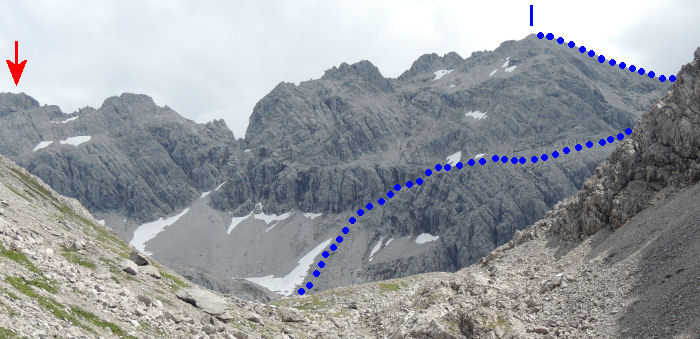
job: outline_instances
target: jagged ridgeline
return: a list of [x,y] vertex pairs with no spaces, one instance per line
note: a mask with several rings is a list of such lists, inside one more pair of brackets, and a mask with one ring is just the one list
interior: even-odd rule
[[[526,156],[541,154],[568,145],[604,137],[637,124],[643,111],[668,89],[668,85],[600,64],[589,58],[531,36],[519,41],[507,41],[494,51],[477,52],[465,59],[455,53],[422,56],[398,78],[386,78],[368,60],[328,69],[320,80],[280,84],[255,105],[245,139],[236,140],[221,120],[199,125],[141,95],[126,94],[107,99],[99,109],[86,108],[67,116],[54,106],[41,106],[27,95],[0,94],[0,150],[59,191],[78,200],[121,237],[206,286],[265,300],[271,296],[245,282],[250,280],[278,294],[288,294],[308,278],[310,265],[351,214],[368,202],[374,202],[394,186],[419,177],[428,166],[496,154]],[[600,148],[536,166],[487,166],[433,179],[428,184],[404,193],[361,219],[328,264],[315,288],[320,289],[434,271],[455,271],[470,264],[513,237],[515,231],[535,222],[555,203],[574,194],[613,148]]]
[[308,327],[328,337],[348,335],[411,338],[531,338],[561,337],[582,338],[696,338],[700,332],[700,285],[696,282],[700,271],[700,203],[700,47],[693,61],[681,69],[672,90],[653,104],[633,132],[622,141],[616,141],[613,152],[598,166],[579,192],[557,204],[544,218],[516,234],[513,240],[493,251],[476,264],[452,273],[429,273],[370,284],[334,289],[299,298],[282,299],[281,304],[302,308],[317,317]]

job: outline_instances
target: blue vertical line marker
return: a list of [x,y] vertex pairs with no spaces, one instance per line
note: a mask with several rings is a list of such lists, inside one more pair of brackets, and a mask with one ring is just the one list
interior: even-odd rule
[[530,25],[532,28],[533,24],[533,5],[530,5]]

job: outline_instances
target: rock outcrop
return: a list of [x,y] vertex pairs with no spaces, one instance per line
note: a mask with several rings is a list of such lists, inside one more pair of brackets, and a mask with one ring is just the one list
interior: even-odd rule
[[571,199],[557,206],[554,211],[555,216],[561,215],[553,225],[553,229],[568,239],[593,234],[605,227],[618,228],[639,212],[683,187],[697,183],[700,179],[700,81],[700,69],[697,64],[700,53],[700,48],[695,52],[696,60],[683,67],[672,90],[653,105],[642,121],[634,130],[633,134],[624,141],[596,171],[594,176],[585,182],[584,189]]
[[559,204],[541,220],[526,229],[516,232],[513,240],[493,251],[476,264],[453,273],[432,273],[326,291],[308,296],[282,299],[279,304],[301,308],[305,316],[315,318],[307,326],[313,335],[334,337],[352,333],[358,336],[387,336],[399,338],[545,338],[549,337],[642,338],[696,338],[700,330],[700,285],[696,282],[700,273],[700,217],[698,165],[700,145],[700,48],[693,61],[682,68],[671,92],[652,106],[635,129],[595,171],[579,193]]

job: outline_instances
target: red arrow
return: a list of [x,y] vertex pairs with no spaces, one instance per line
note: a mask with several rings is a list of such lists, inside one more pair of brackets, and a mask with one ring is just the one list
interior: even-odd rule
[[14,64],[11,60],[6,60],[7,63],[13,78],[16,85],[17,86],[23,72],[25,66],[28,60],[25,60],[19,63],[18,58],[18,41],[15,41],[15,60]]

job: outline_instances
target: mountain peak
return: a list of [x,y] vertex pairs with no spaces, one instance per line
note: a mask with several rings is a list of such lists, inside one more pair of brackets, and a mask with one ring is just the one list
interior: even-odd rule
[[37,100],[28,95],[24,93],[13,93],[8,92],[4,93],[0,93],[0,115],[4,115],[10,113],[20,110],[26,110],[40,106]]
[[137,104],[142,105],[157,106],[151,97],[147,95],[143,94],[138,94],[125,92],[118,96],[113,96],[105,99],[102,106],[111,105],[130,105]]
[[455,52],[450,52],[441,56],[435,53],[425,54],[421,56],[412,64],[411,68],[399,76],[399,79],[404,79],[413,78],[421,74],[433,73],[435,71],[442,69],[453,69],[460,65],[464,60],[460,55]]
[[369,61],[363,60],[352,64],[348,64],[344,62],[338,67],[334,67],[325,71],[321,79],[324,80],[344,80],[358,78],[370,83],[384,90],[389,90],[391,87],[387,79],[383,77],[378,68]]

